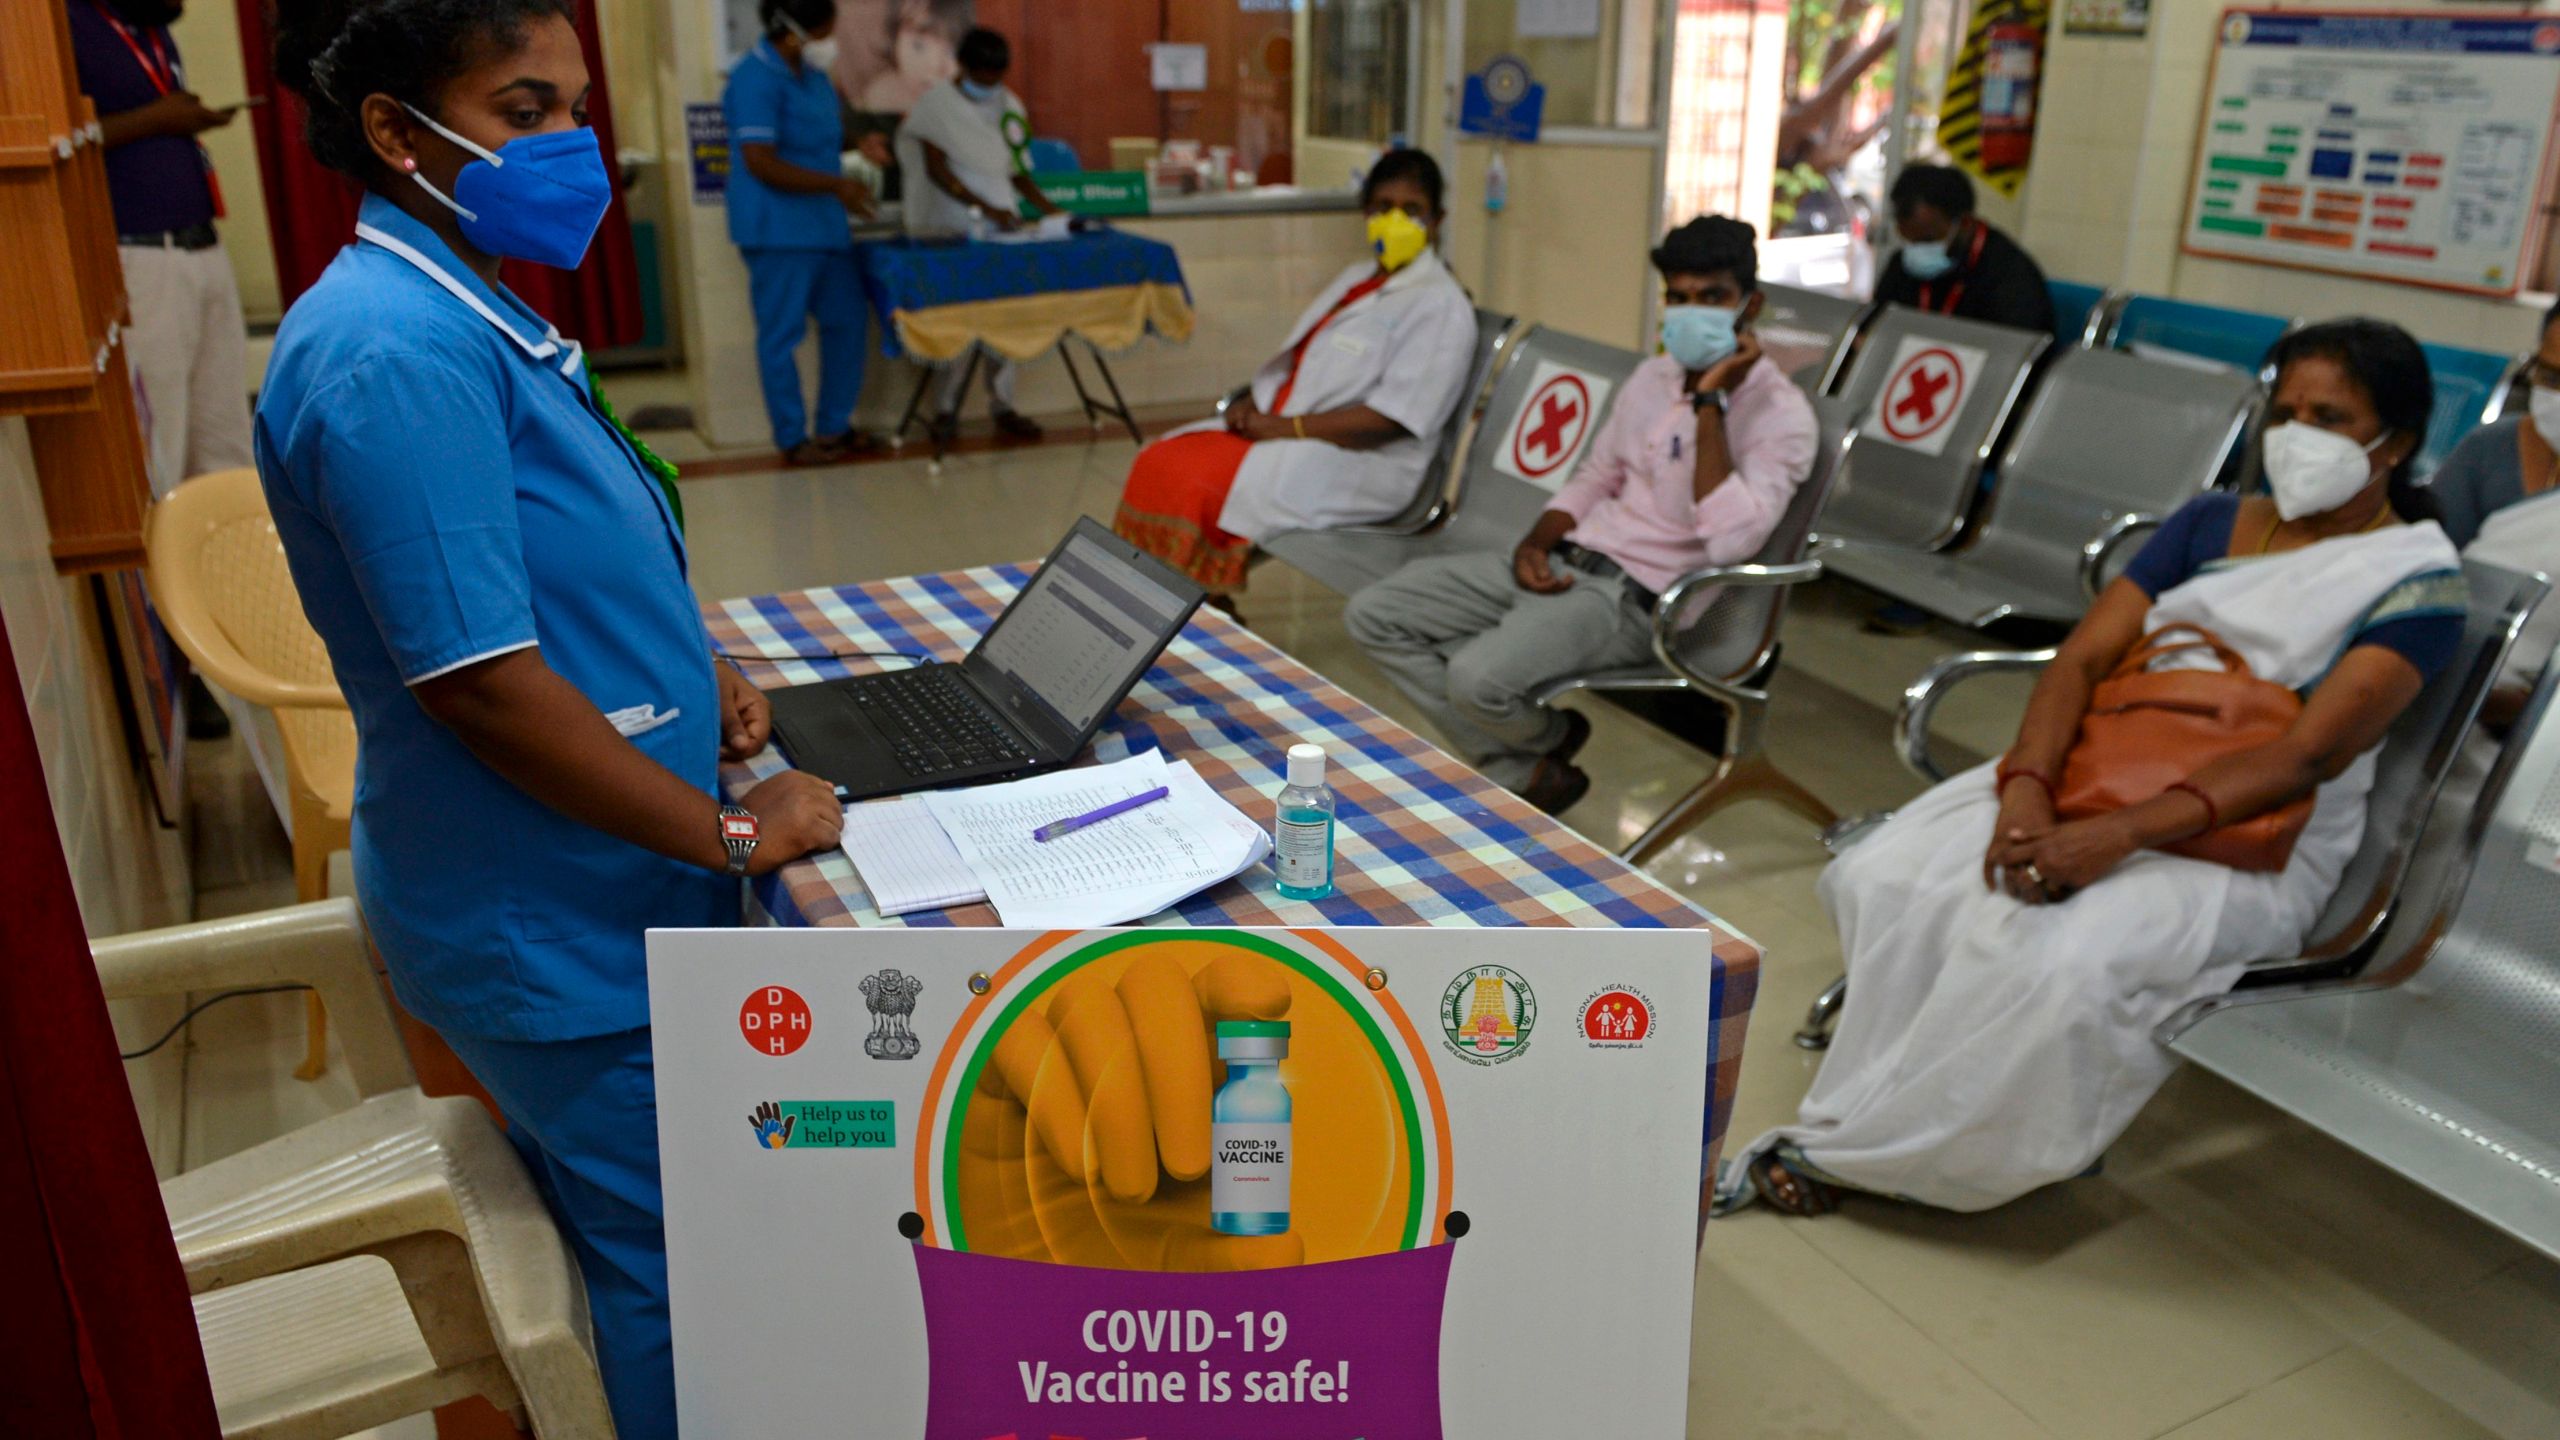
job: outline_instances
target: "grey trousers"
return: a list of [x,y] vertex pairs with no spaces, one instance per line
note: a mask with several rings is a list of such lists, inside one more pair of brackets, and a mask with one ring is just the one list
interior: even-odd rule
[[1355,594],[1345,612],[1346,628],[1363,649],[1432,720],[1460,754],[1490,778],[1515,792],[1527,784],[1539,759],[1564,739],[1564,717],[1530,698],[1545,682],[1579,671],[1634,664],[1651,654],[1649,614],[1627,595],[1623,577],[1600,577],[1557,564],[1575,583],[1561,594],[1539,595],[1518,587],[1508,554],[1486,553],[1417,560]]

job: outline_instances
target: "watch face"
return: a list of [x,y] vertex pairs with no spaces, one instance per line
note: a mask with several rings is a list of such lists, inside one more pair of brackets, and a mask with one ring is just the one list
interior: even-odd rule
[[747,840],[757,839],[759,835],[758,821],[753,816],[730,815],[721,817],[721,827],[724,838]]

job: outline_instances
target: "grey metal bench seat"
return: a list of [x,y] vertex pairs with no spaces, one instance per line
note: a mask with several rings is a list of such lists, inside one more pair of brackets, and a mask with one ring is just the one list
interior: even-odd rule
[[1826,431],[1856,430],[1861,440],[1844,467],[1816,524],[1824,538],[1936,551],[1958,544],[1976,511],[1988,465],[2026,392],[2037,361],[2053,344],[2050,332],[2021,330],[1888,305],[1868,321],[1856,354],[1823,410]]
[[[1497,318],[1480,311],[1479,381],[1459,413],[1466,423],[1452,432],[1445,463],[1435,470],[1407,514],[1383,525],[1285,532],[1265,539],[1262,549],[1340,594],[1349,595],[1414,559],[1448,554],[1512,550],[1545,507],[1553,491],[1503,472],[1497,455],[1530,400],[1544,361],[1609,381],[1610,393],[1582,431],[1582,444],[1598,433],[1617,388],[1643,358],[1631,352],[1536,325],[1495,338],[1488,327]],[[1560,485],[1572,467],[1566,462],[1553,475]]]
[[[2471,602],[2462,642],[2453,660],[2397,719],[2380,745],[2362,840],[2299,955],[2265,957],[2247,966],[2231,995],[2200,1002],[2199,1014],[2219,1005],[2242,1003],[2238,993],[2329,983],[2362,973],[2391,946],[2387,930],[2397,921],[2427,911],[2426,896],[2410,894],[2406,885],[2448,778],[2520,627],[2548,588],[2545,581],[2484,564],[2464,564]],[[1907,689],[1896,723],[1897,747],[1906,766],[1933,783],[1947,778],[1930,754],[1929,726],[1936,707],[1957,684],[1986,673],[2032,671],[2050,662],[2056,652],[2048,650],[1959,654],[1936,663]],[[1822,1048],[1845,993],[1845,978],[1818,996],[1796,1041],[1807,1048]],[[1845,821],[1825,840],[1844,849],[1886,814]]]
[[2162,1027],[2161,1038],[2173,1049],[2554,1258],[2560,1258],[2560,942],[2560,878],[2551,861],[2560,844],[2560,716],[2552,713],[2560,670],[2548,671],[2479,796],[2438,906],[2413,907],[2389,928],[2379,969],[2343,983],[2234,995],[2189,1008]]
[[2036,382],[2027,409],[1999,460],[1979,538],[1960,550],[1932,553],[1852,542],[1826,556],[1827,567],[1842,575],[1969,628],[2013,617],[2067,624],[2076,620],[2145,536],[2179,506],[2216,483],[2233,461],[2259,403],[2260,387],[2247,376],[2164,365],[2119,352],[2077,349],[2059,355]]

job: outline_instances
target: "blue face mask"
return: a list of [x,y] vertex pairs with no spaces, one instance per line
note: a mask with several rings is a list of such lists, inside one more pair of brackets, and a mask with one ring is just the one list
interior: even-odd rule
[[1703,370],[1733,354],[1737,347],[1738,310],[1730,308],[1700,305],[1667,305],[1661,317],[1660,334],[1665,350],[1687,370]]
[[463,165],[449,197],[412,171],[411,179],[459,216],[462,237],[486,253],[567,269],[578,267],[613,198],[613,187],[595,131],[586,127],[518,137],[493,154],[410,107],[405,107],[418,121],[480,158]]
[[963,76],[957,82],[959,88],[966,97],[975,102],[983,102],[992,98],[998,93],[1000,85],[982,84]]
[[1900,250],[1900,262],[1905,271],[1916,279],[1926,281],[1938,278],[1953,268],[1954,262],[1947,241],[1907,242]]

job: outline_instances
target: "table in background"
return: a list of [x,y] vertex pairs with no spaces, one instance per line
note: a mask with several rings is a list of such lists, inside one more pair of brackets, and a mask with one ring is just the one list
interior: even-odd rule
[[[1102,352],[1127,348],[1149,332],[1187,342],[1195,316],[1176,252],[1162,241],[1098,229],[1055,241],[1016,243],[901,238],[856,247],[867,294],[882,326],[884,354],[938,364],[966,358],[962,394],[987,349],[1021,362],[1056,348],[1070,375],[1089,425],[1105,414],[1120,419],[1135,441],[1142,438]],[[1097,401],[1088,391],[1066,343],[1070,337],[1084,341],[1111,402]],[[930,370],[918,382],[895,435],[902,442],[932,379]],[[936,438],[934,454],[939,461],[944,445]]]
[[[1192,764],[1205,781],[1251,817],[1267,819],[1291,743],[1322,743],[1338,802],[1336,894],[1317,902],[1280,897],[1267,864],[1202,892],[1142,923],[1153,927],[1402,925],[1693,928],[1702,932],[1702,958],[1714,967],[1705,1148],[1709,1176],[1729,1118],[1760,961],[1759,949],[1686,900],[1520,800],[1223,615],[1203,609],[1134,688],[1093,742],[1092,759],[1106,763],[1151,746]],[[1023,583],[1029,568],[1015,564],[718,602],[704,611],[716,644],[733,653],[913,652],[958,661]],[[834,851],[792,863],[756,882],[757,899],[779,924],[828,926],[991,926],[1001,923],[989,904],[889,918],[877,914],[846,855]],[[874,660],[788,660],[749,674],[761,686],[809,683],[880,667]],[[748,763],[725,767],[724,780],[734,797],[787,765],[771,748]]]

